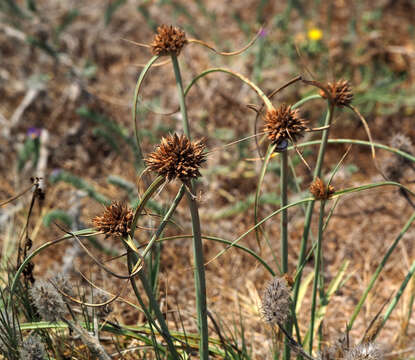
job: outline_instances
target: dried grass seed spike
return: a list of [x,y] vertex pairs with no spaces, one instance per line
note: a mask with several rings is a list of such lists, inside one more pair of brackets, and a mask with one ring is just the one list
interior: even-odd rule
[[184,32],[180,28],[176,27],[170,26],[164,24],[158,27],[157,32],[151,44],[152,51],[153,55],[165,56],[170,55],[174,55],[178,56],[184,46],[187,42],[186,36]]
[[125,205],[118,202],[113,202],[112,204],[106,207],[102,215],[95,217],[92,221],[97,230],[102,232],[107,235],[126,236],[130,231],[132,222],[134,215],[133,211]]
[[206,146],[204,139],[192,142],[184,135],[173,134],[162,138],[160,145],[158,145],[155,151],[149,154],[145,161],[148,169],[155,172],[159,175],[165,177],[170,181],[176,178],[186,181],[192,178],[197,178],[201,176],[199,169],[206,160],[206,155],[203,153]]
[[[346,106],[350,105],[353,99],[353,94],[351,85],[348,80],[341,79],[332,83],[331,82],[327,83],[327,89],[330,93],[334,102],[338,106]],[[327,97],[324,91],[321,90],[320,93],[321,96],[326,99]]]
[[319,178],[317,177],[311,184],[309,189],[311,194],[313,195],[316,200],[326,200],[335,192],[334,187],[330,185],[326,186],[325,185],[323,181]]
[[279,108],[268,110],[265,115],[265,122],[264,131],[268,134],[268,138],[272,144],[279,145],[290,140],[296,141],[299,137],[303,136],[303,132],[307,129],[306,122],[301,116],[298,109],[292,109],[290,105],[282,104]]
[[263,293],[262,298],[261,312],[263,317],[264,321],[273,324],[284,324],[290,315],[290,307],[291,303],[290,292],[287,286],[286,280],[278,277],[274,277],[268,284]]

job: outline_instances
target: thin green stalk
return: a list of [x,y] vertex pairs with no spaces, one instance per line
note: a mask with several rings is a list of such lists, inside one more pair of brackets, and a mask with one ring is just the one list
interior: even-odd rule
[[180,189],[167,212],[164,216],[163,219],[158,228],[147,245],[143,252],[142,257],[145,258],[147,254],[151,249],[151,248],[156,240],[157,241],[162,233],[165,227],[168,223],[169,222],[171,217],[175,211],[185,192],[185,185],[182,185]]
[[[143,268],[138,273],[139,277],[150,303],[150,307],[154,312],[157,319],[161,327],[161,333],[165,340],[174,359],[181,359],[174,346],[173,342],[163,315],[160,310],[159,306]],[[134,235],[139,216],[150,198],[159,188],[165,181],[165,177],[158,176],[146,190],[142,196],[135,212],[131,226],[131,230],[129,236],[134,243]],[[127,261],[130,276],[132,274],[138,263],[141,260],[136,253],[131,250],[130,246],[127,245],[127,241],[123,241],[127,250]],[[134,292],[141,306],[144,306],[140,293],[135,282],[135,278],[131,277],[130,281]],[[145,306],[142,310],[146,311]]]
[[142,196],[138,205],[135,211],[134,217],[132,221],[130,235],[131,239],[134,239],[134,236],[137,224],[138,219],[141,214],[141,213],[148,201],[151,197],[165,181],[165,178],[162,176],[158,176],[146,190]]
[[[172,337],[170,333],[166,323],[163,315],[160,309],[149,282],[143,268],[138,273],[138,275],[145,291],[150,303],[150,307],[153,311],[160,325],[160,329],[157,325],[156,328],[164,338],[166,342],[170,352],[174,359],[181,359],[181,357],[178,353],[173,343]],[[152,315],[148,311],[143,301],[140,293],[135,282],[135,278],[133,276],[130,281],[137,299],[139,302],[149,321],[152,321]],[[127,258],[129,273],[132,273],[135,265],[139,259],[136,253],[135,253],[125,244],[127,251]],[[156,324],[153,322],[154,326]]]
[[[263,265],[266,270],[274,277],[276,275],[269,264],[256,253],[252,250],[242,245],[233,243],[235,244],[232,245],[242,250],[248,254],[254,257],[259,263]],[[231,245],[232,243],[231,241],[224,239],[216,237],[204,235],[202,235],[203,240],[204,239],[222,243],[227,245]],[[189,238],[193,238],[193,235],[175,235],[177,236],[164,237],[157,240],[159,242],[167,241],[172,240]]]
[[180,71],[180,69],[177,58],[175,55],[171,55],[172,62],[176,80],[177,90],[178,88],[179,100],[180,108],[182,117],[184,134],[188,137],[189,141],[191,139],[190,132],[190,127],[188,119],[187,110],[185,102],[184,90],[183,88],[182,79]]
[[[195,270],[194,274],[195,278],[196,298],[196,302],[198,318],[198,324],[200,335],[200,341],[199,354],[201,359],[207,360],[209,355],[208,331],[207,314],[206,285],[205,277],[203,248],[201,235],[200,222],[197,203],[193,194],[195,194],[195,186],[193,181],[190,181],[188,185],[190,192],[187,191],[189,207],[192,219],[193,245],[195,266]],[[175,75],[179,98],[180,108],[182,116],[184,132],[187,137],[191,140],[190,129],[185,101],[185,98],[179,64],[176,56],[172,54],[171,56]]]
[[319,230],[317,243],[317,247],[315,253],[315,260],[314,275],[312,297],[311,313],[310,326],[310,334],[309,351],[310,355],[312,354],[315,319],[316,311],[317,296],[319,280],[320,272],[320,267],[322,255],[323,228],[324,226],[324,217],[325,201],[323,200],[320,205],[319,222]]
[[199,331],[201,335],[200,351],[200,359],[208,359],[208,336],[207,315],[206,286],[204,264],[203,247],[201,237],[200,222],[197,203],[194,195],[187,191],[187,196],[190,210],[192,217],[192,225],[194,250],[195,272],[196,296],[196,302],[198,313]]
[[391,245],[378,266],[361,298],[356,306],[354,311],[350,319],[347,327],[349,332],[351,330],[355,320],[361,309],[371,289],[373,288],[374,284],[379,276],[390,256],[401,239],[408,230],[415,219],[415,212],[414,212],[402,229],[394,241]]
[[[281,212],[281,264],[282,270],[284,274],[288,273],[288,233],[287,229],[288,223],[288,219],[287,208]],[[288,158],[287,151],[283,151],[281,154],[281,169],[280,178],[281,200],[281,207],[285,207],[288,203],[287,190],[288,164]]]
[[137,113],[137,107],[139,95],[139,93],[143,81],[150,68],[159,57],[158,55],[154,56],[153,56],[145,66],[141,72],[137,81],[135,89],[134,94],[132,109],[132,116],[134,127],[134,129],[137,145],[140,155],[142,155],[138,131],[136,115]]
[[273,107],[272,103],[262,90],[256,85],[244,76],[238,73],[228,69],[222,68],[212,68],[206,70],[199,74],[194,78],[192,80],[186,88],[184,94],[186,95],[194,84],[200,79],[210,73],[217,72],[222,72],[233,76],[239,79],[245,83],[253,89],[262,100],[267,108],[268,109],[272,109]]
[[[294,293],[293,298],[294,306],[296,306],[301,279],[302,272],[301,268],[301,264],[303,263],[306,252],[308,236],[309,234],[312,216],[314,205],[314,200],[308,203],[306,211],[305,220],[302,239],[300,247],[300,250],[297,268],[296,280],[293,291]],[[329,132],[329,128],[328,128],[324,130],[323,129],[323,133],[314,174],[314,179],[321,176],[322,167],[326,150],[328,140]],[[334,110],[334,106],[329,103],[325,121],[324,126],[330,126],[332,121]]]
[[[284,209],[281,213],[281,241],[280,245],[281,255],[281,267],[283,274],[288,274],[288,214],[287,209]],[[285,149],[281,154],[280,181],[281,207],[285,207],[288,203],[287,188],[288,166],[288,157],[287,152]],[[288,360],[290,357],[290,352],[289,339],[285,339],[283,358],[284,360]],[[292,332],[292,321],[289,319],[286,324],[286,328],[289,335],[291,336]]]
[[411,279],[415,272],[415,262],[414,260],[410,269],[400,287],[397,293],[386,311],[382,322],[381,328],[382,328],[389,318],[392,312],[396,306],[408,283],[410,279]]
[[[345,139],[329,139],[328,142],[330,144],[353,144],[366,146],[371,147],[372,144],[375,148],[379,148],[391,152],[415,163],[415,156],[412,155],[398,149],[394,148],[378,143],[372,143],[368,141],[361,140]],[[315,140],[296,144],[297,148],[305,147],[311,145],[318,145],[322,143],[322,140]],[[290,146],[287,150],[294,150],[294,146]]]

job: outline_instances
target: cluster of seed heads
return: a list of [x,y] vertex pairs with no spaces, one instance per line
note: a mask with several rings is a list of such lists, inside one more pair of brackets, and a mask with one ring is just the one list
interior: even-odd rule
[[274,277],[268,284],[265,289],[262,296],[262,300],[261,311],[264,321],[273,324],[277,324],[282,325],[286,322],[290,315],[290,307],[291,303],[290,292],[287,286],[286,280],[282,278]]
[[157,147],[154,152],[150,153],[145,160],[145,162],[149,170],[155,172],[170,181],[178,178],[183,181],[187,181],[201,176],[199,169],[206,160],[206,155],[203,153],[206,146],[203,139],[198,141],[192,142],[184,135],[173,134],[162,138],[161,142]]
[[162,25],[158,27],[157,32],[151,45],[153,55],[165,56],[170,55],[179,55],[183,47],[187,42],[186,36],[184,32],[180,28],[166,25]]
[[127,207],[127,205],[118,202],[114,202],[106,207],[102,215],[95,217],[92,221],[97,230],[102,232],[107,235],[112,235],[122,237],[126,236],[131,230],[132,221],[134,216],[133,211]]
[[265,122],[264,130],[267,134],[268,138],[272,144],[279,146],[283,144],[288,144],[288,140],[295,141],[300,137],[301,137],[307,128],[305,120],[301,118],[300,113],[298,109],[292,109],[290,105],[282,104],[278,109],[271,109],[266,112],[264,120]]

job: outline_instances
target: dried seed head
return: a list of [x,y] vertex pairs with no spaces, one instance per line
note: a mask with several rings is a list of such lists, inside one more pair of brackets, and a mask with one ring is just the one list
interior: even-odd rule
[[413,146],[412,142],[410,138],[404,134],[400,133],[396,133],[396,134],[392,136],[389,142],[391,147],[393,147],[407,153],[412,154],[413,150]]
[[29,335],[22,343],[19,352],[19,358],[22,360],[42,360],[46,359],[46,355],[45,348],[38,335]]
[[179,136],[175,134],[162,138],[160,145],[157,146],[156,150],[148,155],[147,159],[145,159],[146,164],[150,170],[155,172],[160,175],[165,177],[170,181],[176,178],[186,181],[192,178],[196,178],[201,176],[199,170],[203,162],[206,162],[206,156],[203,152],[206,146],[204,139],[192,142],[184,135]]
[[371,342],[373,343],[360,344],[356,346],[346,353],[346,354],[344,358],[346,360],[381,360],[383,359],[383,355],[376,343]]
[[186,36],[184,32],[180,28],[166,25],[164,24],[158,27],[157,32],[151,44],[152,50],[153,55],[157,55],[164,56],[173,54],[178,56],[183,47],[187,42]]
[[56,322],[62,319],[67,313],[67,309],[64,301],[62,297],[51,283],[46,281],[38,280],[30,290],[30,295],[32,299],[33,303],[42,319],[52,322]]
[[[98,307],[95,308],[96,313],[99,318],[105,318],[113,311],[113,307],[111,303]],[[98,292],[94,293],[94,303],[98,304],[99,303],[104,303],[110,300],[110,298],[107,293],[101,290],[98,290]]]
[[[55,288],[56,289],[58,289],[68,296],[74,297],[75,296],[75,292],[72,285],[69,280],[67,276],[61,273],[58,273],[51,277],[50,281]],[[67,298],[63,297],[66,302]]]
[[[335,105],[340,106],[349,106],[353,99],[353,94],[350,82],[346,80],[341,79],[341,80],[331,83],[332,82],[327,83],[327,89],[331,95]],[[321,90],[320,94],[323,98],[327,98],[325,92]]]
[[290,293],[287,286],[286,280],[282,278],[274,277],[268,284],[263,293],[262,298],[261,312],[264,320],[265,321],[272,324],[284,324],[288,318],[290,314],[290,306],[291,302]]
[[307,129],[305,120],[301,118],[300,113],[298,109],[293,110],[289,105],[283,104],[277,109],[272,109],[267,111],[265,115],[265,122],[264,131],[268,134],[268,138],[272,144],[280,145],[286,143],[288,144],[288,140],[296,141],[298,137],[302,136],[304,131]]
[[323,181],[321,179],[317,177],[311,184],[309,188],[310,191],[316,200],[326,200],[335,192],[334,187],[330,185],[326,186],[325,185]]
[[348,350],[347,341],[347,337],[345,336],[341,336],[341,337],[337,339],[334,343],[329,346],[325,347],[319,354],[318,356],[318,360],[342,360],[344,359],[344,355]]
[[102,215],[95,217],[92,221],[97,230],[101,231],[107,235],[113,235],[122,237],[127,235],[130,231],[132,222],[134,215],[133,211],[127,207],[127,205],[117,202],[113,202],[111,205],[107,206]]

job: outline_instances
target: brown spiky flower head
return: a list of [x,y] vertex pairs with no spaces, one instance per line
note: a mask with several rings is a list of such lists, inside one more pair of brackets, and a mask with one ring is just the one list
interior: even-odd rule
[[180,28],[166,25],[164,24],[158,27],[157,32],[151,44],[150,44],[152,51],[153,55],[161,55],[159,56],[173,55],[171,54],[178,56],[180,53],[183,47],[187,42],[186,36],[184,32]]
[[158,145],[155,151],[149,154],[145,161],[148,169],[155,172],[159,175],[165,177],[170,181],[176,178],[178,178],[185,182],[193,178],[197,178],[201,176],[199,169],[206,160],[206,155],[203,153],[206,146],[204,139],[192,142],[184,135],[173,134],[162,138],[160,145]]
[[300,113],[298,109],[292,109],[290,105],[282,104],[279,108],[268,110],[265,115],[265,122],[264,131],[268,134],[268,138],[271,142],[273,144],[277,145],[277,150],[284,150],[288,145],[288,140],[296,141],[298,137],[302,136],[304,131],[307,129],[305,120],[301,118]]
[[323,181],[319,178],[317,177],[311,184],[309,188],[310,191],[316,200],[326,200],[335,192],[334,187],[330,185],[326,186]]
[[[353,94],[351,85],[349,81],[342,79],[332,83],[328,82],[326,86],[332,98],[335,105],[338,106],[346,106],[350,105],[353,99]],[[322,89],[319,94],[326,99],[327,97],[326,93]]]
[[105,235],[113,235],[123,237],[127,235],[130,231],[132,222],[134,215],[133,211],[125,205],[118,202],[113,202],[112,204],[106,207],[102,215],[96,217],[92,220],[94,225],[98,231],[102,231]]

